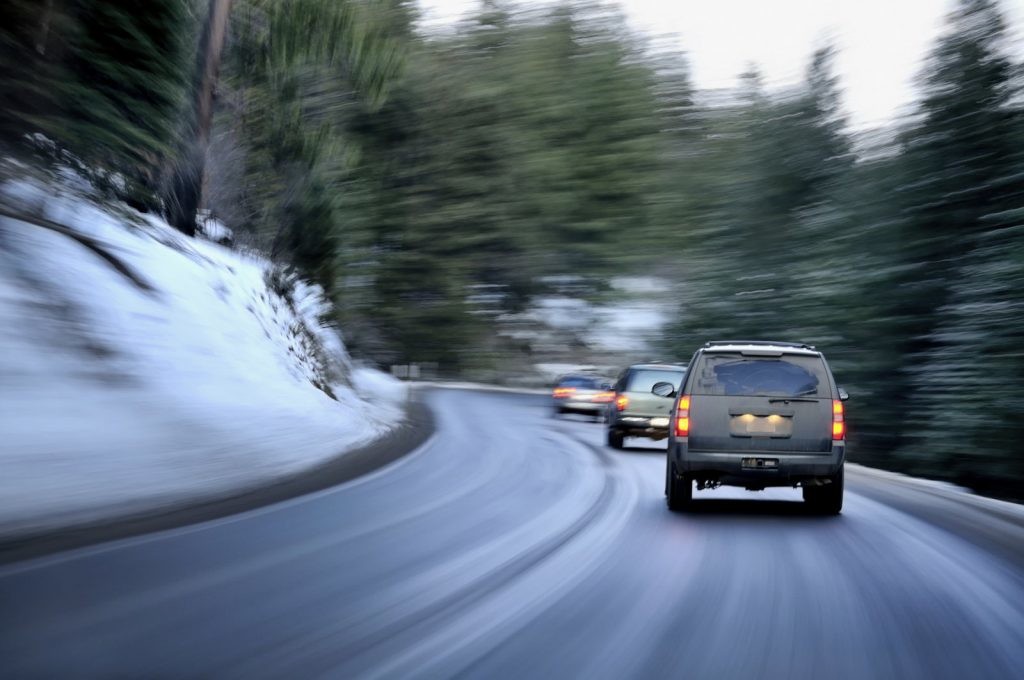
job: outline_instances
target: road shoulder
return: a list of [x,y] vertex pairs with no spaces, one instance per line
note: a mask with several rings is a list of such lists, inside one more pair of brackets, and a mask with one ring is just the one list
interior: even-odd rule
[[434,431],[434,417],[421,395],[414,395],[408,403],[406,418],[403,424],[377,440],[347,451],[300,472],[257,485],[139,511],[118,517],[66,525],[61,529],[7,536],[0,540],[0,565],[7,564],[83,547],[208,521],[252,510],[338,485],[374,471],[407,455],[422,445]]
[[983,549],[999,555],[1017,568],[1024,569],[1024,506],[981,496],[946,484],[848,463],[847,481],[850,491],[884,504],[958,536]]

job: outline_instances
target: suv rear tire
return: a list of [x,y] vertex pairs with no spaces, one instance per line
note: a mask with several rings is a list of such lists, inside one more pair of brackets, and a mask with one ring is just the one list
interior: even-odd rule
[[618,431],[609,429],[607,435],[607,442],[610,447],[614,449],[620,450],[624,448],[624,434]]
[[674,512],[686,511],[691,506],[693,489],[693,481],[691,476],[685,474],[681,476],[676,474],[674,462],[669,458],[666,465],[666,502],[669,509]]
[[830,478],[830,483],[819,487],[806,487],[802,490],[805,502],[815,512],[827,515],[840,515],[843,506],[844,492],[844,468],[840,467],[838,473]]

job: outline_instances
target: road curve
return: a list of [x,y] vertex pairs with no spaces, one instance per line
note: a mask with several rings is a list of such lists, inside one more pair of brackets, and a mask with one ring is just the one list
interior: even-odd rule
[[601,427],[581,420],[555,420],[541,397],[438,389],[426,395],[437,416],[437,433],[412,456],[341,486],[227,519],[0,567],[0,674],[4,677],[333,677],[402,678],[406,677],[969,678],[1020,678],[1024,668],[1024,544],[1019,513],[970,501],[959,494],[857,470],[849,472],[846,508],[839,518],[806,516],[796,490],[700,492],[693,514],[670,515],[663,502],[664,455],[655,446],[615,452],[603,446]]

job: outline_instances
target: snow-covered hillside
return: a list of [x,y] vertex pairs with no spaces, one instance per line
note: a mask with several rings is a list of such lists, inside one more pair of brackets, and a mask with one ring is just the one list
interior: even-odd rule
[[79,196],[25,181],[0,186],[0,202],[82,234],[88,243],[43,226],[0,216],[0,535],[56,527],[68,522],[95,519],[253,484],[304,468],[379,436],[402,419],[404,388],[388,376],[351,366],[339,335],[318,322],[323,302],[318,289],[278,275],[267,260],[183,236],[152,216],[98,207]]

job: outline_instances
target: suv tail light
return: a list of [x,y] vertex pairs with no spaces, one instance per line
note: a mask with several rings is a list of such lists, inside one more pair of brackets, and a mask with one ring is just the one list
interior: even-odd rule
[[844,407],[842,401],[838,400],[833,400],[832,407],[833,418],[832,425],[832,439],[835,441],[843,440],[845,436],[845,430]]
[[575,393],[575,388],[571,387],[556,387],[553,391],[553,397],[557,399],[563,399],[568,397]]
[[690,403],[690,395],[685,395],[680,398],[676,412],[675,421],[675,436],[680,437],[688,437],[690,421],[689,415]]
[[629,399],[627,395],[621,394],[615,398],[615,403],[617,411],[624,411],[627,407],[629,403]]

